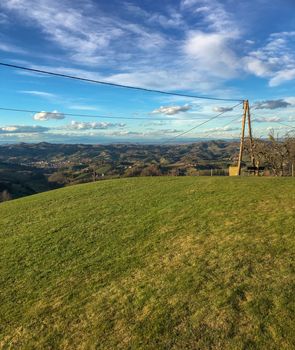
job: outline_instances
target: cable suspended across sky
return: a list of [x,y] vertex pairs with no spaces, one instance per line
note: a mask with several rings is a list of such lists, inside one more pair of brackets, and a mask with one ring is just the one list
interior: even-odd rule
[[134,86],[126,85],[104,81],[93,79],[86,78],[53,72],[51,71],[43,70],[17,65],[9,64],[4,62],[0,62],[0,66],[3,66],[27,71],[54,76],[71,79],[89,82],[98,84],[105,85],[122,88],[142,91],[162,94],[183,97],[197,99],[213,100],[218,101],[241,102],[244,100],[242,99],[232,99],[215,97],[207,96],[201,96],[172,92],[165,91]]
[[[28,113],[33,113],[35,114],[40,113],[44,113],[52,115],[56,114],[57,115],[62,115],[72,117],[96,118],[107,119],[111,119],[132,120],[139,120],[160,121],[180,121],[178,120],[187,121],[192,121],[205,118],[205,116],[201,116],[198,118],[182,118],[162,117],[163,118],[155,117],[126,117],[107,115],[95,115],[83,114],[69,113],[53,111],[54,112],[28,109],[20,109],[5,107],[0,107],[0,110],[7,111],[15,112]],[[228,111],[224,111],[222,114],[226,112]]]

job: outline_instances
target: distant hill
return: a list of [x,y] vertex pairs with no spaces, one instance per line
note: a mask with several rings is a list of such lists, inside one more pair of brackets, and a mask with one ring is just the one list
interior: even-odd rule
[[290,178],[166,177],[151,177],[112,180],[68,187],[0,204],[0,278],[1,292],[0,315],[0,349],[252,349],[294,349],[295,337],[294,329],[295,207],[295,182]]
[[65,161],[84,161],[88,159],[120,161],[131,161],[142,160],[146,162],[151,161],[158,161],[165,156],[170,163],[183,161],[188,157],[195,161],[204,159],[208,161],[221,160],[229,161],[238,148],[239,143],[215,140],[217,141],[205,141],[188,144],[168,145],[115,144],[105,145],[69,144],[53,144],[44,142],[35,144],[23,143],[0,146],[0,161],[8,161],[16,163],[45,161],[50,162]]
[[126,144],[104,145],[64,144],[54,144],[46,143],[30,144],[24,143],[0,146],[0,192],[7,191],[14,198],[36,193],[67,185],[88,182],[101,179],[121,177],[157,175],[191,175],[195,174],[204,175],[209,174],[211,168],[216,170],[216,174],[223,175],[227,173],[228,165],[232,164],[238,149],[238,142],[214,141],[206,141],[189,144],[171,145],[148,145]]

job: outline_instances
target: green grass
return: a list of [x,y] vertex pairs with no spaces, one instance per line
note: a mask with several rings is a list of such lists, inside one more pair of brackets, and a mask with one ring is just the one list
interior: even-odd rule
[[113,180],[65,188],[0,204],[0,349],[178,349],[295,349],[295,264],[295,180],[288,178],[233,178],[160,177]]

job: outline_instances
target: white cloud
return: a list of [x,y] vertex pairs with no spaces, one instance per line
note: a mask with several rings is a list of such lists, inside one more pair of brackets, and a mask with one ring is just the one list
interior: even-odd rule
[[158,129],[160,130],[144,131],[136,131],[128,130],[118,131],[114,131],[108,134],[108,135],[113,136],[125,137],[126,136],[139,136],[145,138],[160,138],[166,135],[171,135],[176,134],[182,132],[182,130],[176,129]]
[[291,103],[283,99],[278,99],[276,100],[269,100],[256,102],[253,106],[256,109],[269,109],[274,110],[272,109],[286,108],[292,105],[291,104]]
[[217,107],[213,107],[213,111],[216,112],[220,113],[232,111],[234,109],[231,107],[221,107],[215,106]]
[[189,34],[184,46],[184,52],[192,62],[200,67],[200,69],[212,76],[223,78],[230,78],[235,76],[238,68],[238,59],[235,53],[230,47],[230,43],[233,38],[230,35],[221,33],[207,33],[200,31],[194,31]]
[[[119,73],[103,74],[91,71],[61,67],[56,66],[53,70],[59,73],[71,74],[108,81],[145,87],[172,90],[195,90],[213,93],[223,80],[233,76],[234,55],[230,48],[230,40],[228,36],[233,37],[233,29],[227,25],[227,34],[222,33],[221,37],[223,44],[218,46],[219,59],[213,58],[207,63],[205,59],[207,48],[204,47],[203,54],[199,59],[192,48],[193,43],[192,32],[188,32],[187,13],[183,13],[172,6],[166,7],[165,13],[148,13],[140,7],[129,3],[122,5],[134,11],[136,16],[141,16],[141,21],[132,22],[132,16],[128,21],[123,17],[110,15],[101,11],[98,4],[90,2],[75,2],[52,0],[41,0],[37,2],[33,0],[3,0],[0,6],[5,10],[18,14],[23,22],[39,27],[45,33],[44,37],[54,42],[58,47],[63,49],[69,63],[76,62],[88,66],[102,65],[112,72],[112,68]],[[205,11],[201,14],[203,23],[210,23],[210,27],[218,37],[220,24],[227,18],[227,13],[216,0],[212,6],[216,17],[212,18],[212,11]],[[176,26],[181,35],[172,34],[168,36],[163,28]],[[209,52],[215,52],[211,43]],[[198,65],[198,60],[202,61],[203,65]]]
[[235,77],[241,68],[239,57],[235,50],[235,43],[241,38],[241,32],[238,24],[220,2],[216,0],[184,0],[181,5],[187,10],[187,13],[192,12],[197,16],[196,21],[201,24],[198,26],[206,29],[191,30],[186,33],[186,39],[183,46],[183,50],[192,67],[198,67],[198,71],[205,75],[206,79],[211,80],[218,78],[224,80],[230,79]]
[[2,41],[0,44],[0,51],[8,52],[11,53],[15,53],[22,54],[26,53],[26,51],[14,45],[6,43]]
[[19,91],[22,93],[31,95],[35,96],[42,97],[49,99],[56,98],[56,95],[52,93],[42,91],[32,90],[21,90],[23,91]]
[[99,110],[99,108],[95,106],[85,105],[70,105],[69,108],[75,110],[80,110],[91,111],[95,111]]
[[163,27],[164,28],[176,27],[179,29],[180,26],[185,25],[185,23],[181,14],[181,13],[174,11],[169,10],[169,15],[165,15],[161,13],[155,13],[149,12],[145,10],[138,6],[131,3],[125,3],[124,5],[125,9],[127,9],[129,13],[129,15],[139,17],[143,19],[149,23],[159,25]]
[[265,45],[249,53],[243,60],[247,71],[259,77],[268,78],[270,87],[275,87],[287,82],[295,79],[295,54],[293,49],[295,42],[295,32],[291,31],[292,32],[286,32],[274,33],[270,35]]
[[6,126],[0,127],[0,134],[12,134],[35,133],[42,133],[46,132],[50,130],[49,128],[35,125],[35,126],[16,125],[11,125],[13,126]]
[[[243,21],[235,19],[231,13],[231,9],[225,1],[211,0],[180,0],[180,6],[163,6],[161,13],[153,12],[142,7],[140,2],[119,2],[117,14],[104,12],[99,2],[90,1],[48,0],[2,0],[0,7],[9,14],[18,14],[22,23],[39,28],[44,38],[54,43],[52,55],[62,49],[64,54],[59,57],[71,67],[71,63],[78,63],[84,66],[98,68],[89,70],[61,67],[34,67],[39,69],[46,68],[61,73],[77,75],[111,82],[144,87],[169,90],[191,90],[213,95],[217,94],[221,97],[229,97],[229,92],[220,88],[224,82],[237,77],[245,72],[268,80],[271,87],[293,79],[295,74],[294,53],[289,46],[294,38],[294,32],[284,32],[271,35],[263,47],[258,47],[259,43],[248,39],[243,30]],[[251,52],[245,56],[241,45],[246,43],[248,52],[251,44]],[[166,28],[178,28],[168,32]]]
[[283,120],[281,118],[276,116],[271,116],[273,117],[257,117],[252,120],[259,123],[279,122]]
[[205,130],[204,132],[209,133],[215,133],[226,132],[239,130],[239,128],[238,127],[226,126],[224,127],[217,127]]
[[186,105],[182,106],[162,106],[159,108],[152,111],[152,114],[160,114],[171,115],[175,115],[182,112],[186,112],[192,108],[190,105]]
[[[99,6],[92,2],[88,1],[76,3],[78,2],[51,0],[24,0],[20,1],[10,0],[3,0],[0,5],[6,10],[13,11],[19,15],[23,20],[40,28],[47,38],[64,50],[66,55],[74,61],[84,65],[97,65],[121,62],[124,57],[141,50],[156,50],[165,44],[165,36],[154,30],[147,30],[144,26],[134,23],[132,23],[118,17],[111,16],[100,10]],[[128,50],[121,51],[122,39],[124,39],[125,46]]]
[[33,117],[34,120],[44,121],[51,120],[60,120],[65,118],[64,114],[60,113],[57,111],[49,112],[45,112],[44,111],[36,113]]
[[284,100],[292,105],[294,105],[295,107],[295,96],[287,96],[289,97],[285,97]]
[[216,0],[182,0],[181,3],[181,7],[189,13],[197,14],[203,22],[203,23],[211,32],[229,33],[236,34],[238,30],[238,26],[237,24],[221,2]]
[[249,40],[249,39],[244,42],[249,45],[254,45],[255,43],[255,41],[253,40]]
[[280,85],[284,83],[295,79],[295,68],[291,69],[288,69],[282,70],[276,73],[273,78],[270,79],[269,84],[270,87],[275,87]]
[[259,77],[266,77],[270,75],[270,69],[266,63],[254,57],[246,57],[244,60],[246,68],[247,71]]
[[68,127],[69,129],[78,130],[100,130],[112,128],[117,127],[122,128],[126,126],[127,125],[123,123],[119,123],[99,122],[84,122],[72,121],[70,125]]
[[8,17],[6,14],[2,13],[0,13],[0,24],[7,24],[9,22]]

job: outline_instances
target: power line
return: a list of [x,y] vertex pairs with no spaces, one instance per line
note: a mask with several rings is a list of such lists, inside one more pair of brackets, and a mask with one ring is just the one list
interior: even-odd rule
[[51,71],[36,69],[23,66],[16,65],[0,62],[0,65],[11,68],[19,69],[27,71],[55,76],[88,82],[116,87],[143,91],[175,96],[190,98],[197,99],[204,99],[208,100],[238,102],[236,101],[242,102],[242,99],[232,99],[203,96],[192,95],[186,94],[176,93],[165,91],[153,89],[138,87],[103,81],[75,76],[53,72]]
[[[239,117],[236,117],[229,122],[224,125],[222,125],[222,128],[224,128],[230,125],[236,121],[242,118],[240,117],[242,116],[237,116]],[[204,136],[203,134],[203,137],[206,137],[210,135],[211,134],[207,132]],[[226,131],[225,129],[224,131]]]
[[277,121],[277,123],[290,128],[295,129],[295,126],[292,126],[281,122]]
[[54,112],[36,110],[20,109],[1,107],[0,106],[0,110],[7,111],[17,112],[28,113],[40,113],[57,114],[61,114],[66,116],[75,117],[97,118],[106,119],[113,119],[134,120],[139,120],[160,121],[171,121],[169,120],[177,121],[181,120],[186,121],[191,121],[199,119],[200,118],[187,118],[183,119],[167,117],[166,118],[144,117],[125,117],[113,116],[99,115],[77,114],[72,113]]
[[[167,143],[174,140],[175,139],[188,133],[198,128],[207,123],[208,123],[213,120],[228,112],[229,111],[224,111],[220,113],[205,121],[193,127],[188,130],[177,135],[172,138],[169,139],[163,142],[163,144]],[[235,105],[236,106],[231,107],[231,110],[237,107],[243,103],[245,102],[243,101],[242,101]]]

